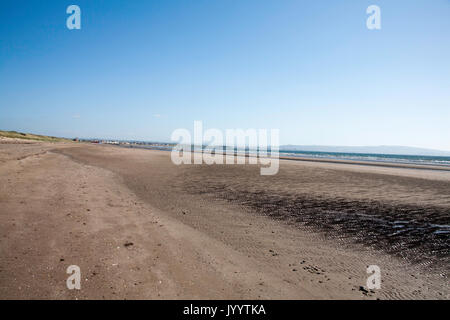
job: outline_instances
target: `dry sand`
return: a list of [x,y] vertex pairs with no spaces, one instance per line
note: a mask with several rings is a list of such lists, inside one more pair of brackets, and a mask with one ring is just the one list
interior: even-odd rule
[[[450,172],[408,168],[396,168],[351,164],[282,160],[279,174],[272,176],[259,176],[259,167],[252,165],[177,165],[171,164],[169,152],[72,143],[22,143],[3,139],[0,143],[0,298],[7,299],[308,299],[449,299],[448,272],[448,233],[450,202]],[[381,267],[382,285],[380,290],[365,291],[368,264]],[[79,265],[82,276],[81,290],[68,290],[66,268],[70,265]]]

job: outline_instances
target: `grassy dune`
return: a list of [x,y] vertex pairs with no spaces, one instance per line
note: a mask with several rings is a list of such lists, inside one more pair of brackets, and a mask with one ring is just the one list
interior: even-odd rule
[[14,138],[18,139],[33,140],[37,141],[56,142],[66,141],[70,141],[72,140],[61,138],[48,136],[32,134],[28,133],[24,133],[13,131],[4,131],[0,130],[0,137]]

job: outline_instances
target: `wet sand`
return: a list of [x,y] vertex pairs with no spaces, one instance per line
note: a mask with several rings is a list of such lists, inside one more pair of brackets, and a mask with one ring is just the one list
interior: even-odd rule
[[[169,152],[72,143],[34,143],[30,144],[0,143],[0,256],[0,298],[43,298],[70,299],[74,298],[161,299],[193,298],[240,299],[246,298],[265,299],[448,299],[450,292],[448,284],[450,204],[450,172],[403,167],[382,167],[365,164],[280,160],[280,172],[274,176],[261,176],[256,165],[172,165]],[[65,285],[67,265],[80,265],[83,281],[81,290],[68,290]],[[382,289],[366,290],[367,265],[379,265],[382,277]]]

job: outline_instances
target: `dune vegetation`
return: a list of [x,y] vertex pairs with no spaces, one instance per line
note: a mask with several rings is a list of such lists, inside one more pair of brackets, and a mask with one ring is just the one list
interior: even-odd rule
[[25,133],[14,131],[4,131],[0,130],[0,137],[4,137],[16,139],[36,140],[37,141],[55,142],[66,141],[71,141],[68,139],[55,137],[35,134]]

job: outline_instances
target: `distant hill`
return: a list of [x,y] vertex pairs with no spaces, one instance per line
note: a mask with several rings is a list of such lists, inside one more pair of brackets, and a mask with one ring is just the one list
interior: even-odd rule
[[282,145],[279,150],[290,151],[324,152],[351,153],[359,153],[382,154],[412,155],[439,156],[450,156],[450,151],[445,151],[430,149],[412,147],[402,146],[329,146],[307,145]]
[[4,131],[0,130],[0,137],[4,137],[18,139],[32,140],[39,141],[53,142],[66,141],[70,141],[67,139],[61,138],[48,136],[32,134],[28,133],[24,133],[13,131]]

